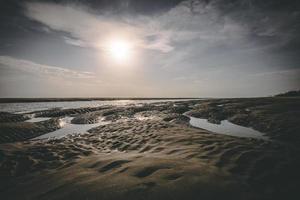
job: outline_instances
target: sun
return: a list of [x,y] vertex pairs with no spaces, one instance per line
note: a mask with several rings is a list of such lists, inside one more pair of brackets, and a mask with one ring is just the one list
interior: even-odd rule
[[129,60],[131,52],[131,47],[130,43],[124,40],[113,40],[108,46],[108,50],[110,55],[114,60],[118,62],[122,62],[128,60]]

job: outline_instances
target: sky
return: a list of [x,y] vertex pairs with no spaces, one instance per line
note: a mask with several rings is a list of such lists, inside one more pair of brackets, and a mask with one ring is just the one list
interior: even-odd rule
[[43,0],[38,1],[28,0],[0,0],[0,97],[123,97],[247,97],[268,96],[287,91],[300,89],[300,2],[296,0],[156,0]]

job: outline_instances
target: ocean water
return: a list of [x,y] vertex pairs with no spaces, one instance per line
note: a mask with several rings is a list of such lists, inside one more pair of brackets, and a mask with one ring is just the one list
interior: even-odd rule
[[75,108],[96,107],[109,105],[118,106],[134,104],[152,103],[174,101],[185,101],[190,99],[165,99],[163,100],[117,100],[103,101],[99,100],[95,101],[70,101],[48,102],[42,102],[20,103],[0,103],[0,112],[21,113],[26,113],[36,111],[58,108],[66,109]]

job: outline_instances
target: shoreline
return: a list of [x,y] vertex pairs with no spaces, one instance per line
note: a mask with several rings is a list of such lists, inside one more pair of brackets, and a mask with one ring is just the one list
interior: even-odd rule
[[181,98],[175,98],[177,97],[171,98],[125,98],[127,97],[121,98],[123,97],[117,98],[119,97],[113,98],[107,98],[103,97],[105,98],[0,98],[0,103],[21,103],[48,102],[70,102],[75,101],[73,102],[80,101],[108,101],[127,100],[177,100],[175,99],[182,100],[186,100],[190,99],[193,100],[204,99],[202,98],[187,98],[189,97]]

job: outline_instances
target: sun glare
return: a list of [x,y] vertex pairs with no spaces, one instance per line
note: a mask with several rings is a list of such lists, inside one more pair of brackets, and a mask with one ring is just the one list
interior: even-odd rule
[[115,61],[120,62],[128,60],[130,56],[131,51],[131,47],[129,43],[127,41],[119,40],[115,40],[110,43],[108,49],[109,47],[109,52],[112,57]]

